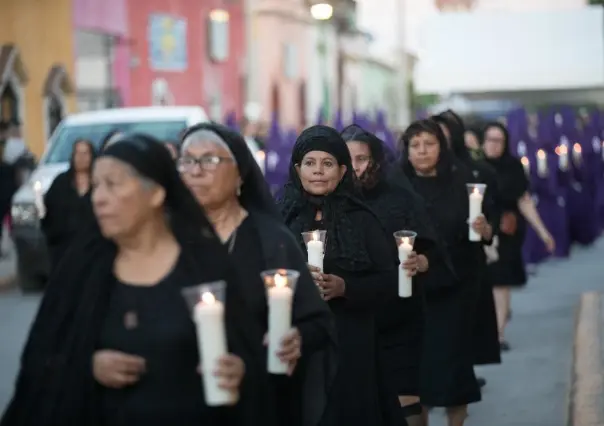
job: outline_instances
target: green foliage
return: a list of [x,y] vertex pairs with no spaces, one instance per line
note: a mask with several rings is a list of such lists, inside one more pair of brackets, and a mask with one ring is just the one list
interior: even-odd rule
[[604,0],[589,0],[589,4],[592,5],[604,5]]

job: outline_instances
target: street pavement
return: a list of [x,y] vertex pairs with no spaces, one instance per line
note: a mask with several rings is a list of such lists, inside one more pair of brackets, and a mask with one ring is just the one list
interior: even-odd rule
[[[532,277],[527,288],[513,295],[513,317],[506,334],[513,349],[504,355],[502,365],[479,368],[478,373],[489,381],[484,391],[482,402],[471,406],[466,426],[566,426],[567,397],[571,363],[575,315],[580,293],[587,291],[604,291],[604,237],[591,248],[574,248],[571,260],[553,260],[540,266],[536,276]],[[0,413],[9,400],[18,364],[19,354],[39,301],[39,295],[22,295],[15,290],[4,292],[0,288]],[[445,426],[446,422],[442,409],[435,409],[431,415],[430,426]],[[14,267],[14,255],[8,260],[0,262],[0,276],[9,275]]]

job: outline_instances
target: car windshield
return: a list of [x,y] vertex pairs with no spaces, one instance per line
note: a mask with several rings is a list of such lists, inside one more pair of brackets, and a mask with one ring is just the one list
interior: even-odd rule
[[72,153],[72,149],[75,142],[80,139],[85,139],[91,141],[98,150],[102,141],[108,133],[114,130],[125,133],[141,133],[148,134],[161,141],[178,141],[181,133],[187,126],[186,120],[176,120],[174,121],[155,121],[124,123],[108,123],[77,125],[61,125],[54,134],[51,143],[48,153],[43,162],[47,164],[69,162]]

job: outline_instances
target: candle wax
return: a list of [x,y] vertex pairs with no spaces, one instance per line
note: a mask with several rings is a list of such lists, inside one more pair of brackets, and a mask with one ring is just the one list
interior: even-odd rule
[[293,295],[292,289],[286,286],[279,287],[275,286],[268,289],[269,321],[269,341],[267,365],[268,372],[274,374],[287,374],[288,364],[283,362],[278,358],[277,353],[281,348],[281,342],[283,338],[291,328],[292,303]]
[[481,236],[473,230],[472,225],[475,220],[482,214],[482,207],[483,197],[478,191],[474,190],[469,197],[469,241],[481,241]]
[[319,240],[312,240],[307,243],[308,260],[308,264],[316,267],[323,271],[323,266],[324,246],[323,242]]
[[413,249],[412,245],[408,242],[404,241],[398,246],[398,252],[400,264],[399,271],[399,278],[398,289],[399,297],[403,298],[407,298],[412,296],[412,277],[407,276],[407,271],[403,268],[403,264],[408,258]]
[[224,306],[219,300],[212,303],[207,303],[199,302],[194,309],[194,319],[196,324],[200,357],[203,371],[202,377],[205,395],[205,399],[208,406],[212,406],[233,405],[237,400],[237,394],[224,389],[220,388],[218,384],[219,378],[215,377],[213,373],[217,365],[219,358],[227,353],[226,335],[224,321]]

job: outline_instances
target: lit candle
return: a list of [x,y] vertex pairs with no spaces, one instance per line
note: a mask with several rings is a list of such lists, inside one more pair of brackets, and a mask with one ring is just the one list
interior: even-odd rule
[[312,233],[312,240],[308,241],[307,246],[308,259],[307,262],[309,265],[314,266],[318,268],[323,271],[324,245],[320,238],[318,230]]
[[542,178],[547,176],[548,172],[547,155],[545,151],[541,149],[537,151],[537,175]]
[[602,159],[604,162],[604,139],[601,143],[601,153]]
[[34,194],[34,200],[39,219],[43,219],[45,217],[46,211],[42,189],[42,185],[40,181],[36,181],[33,186]]
[[202,375],[206,402],[208,406],[214,406],[231,405],[237,402],[238,396],[237,392],[232,392],[219,387],[219,378],[214,375],[214,371],[218,364],[220,358],[227,353],[226,335],[224,321],[224,304],[216,300],[215,296],[210,292],[206,292],[202,294],[201,300],[195,305],[194,312],[194,319],[196,324],[200,358],[203,372]]
[[483,196],[480,192],[478,188],[474,188],[472,192],[469,197],[469,241],[480,241],[481,237],[478,233],[473,230],[472,225],[477,218],[482,214],[482,210]]
[[403,264],[408,258],[413,249],[408,237],[403,237],[401,243],[398,247],[398,253],[400,264],[399,272],[398,289],[399,297],[403,298],[407,298],[412,296],[412,277],[408,276],[407,271],[403,268]]
[[256,163],[257,162],[264,176],[266,169],[266,155],[264,151],[260,150],[255,154]]
[[568,170],[568,162],[569,164],[568,155],[568,149],[566,145],[561,145],[555,149],[559,157],[558,165],[560,170],[564,171]]
[[524,155],[521,159],[521,162],[523,166],[526,176],[529,176],[530,174],[530,163],[529,159],[525,156]]
[[291,322],[293,291],[288,285],[288,278],[278,273],[274,275],[274,285],[268,289],[269,320],[268,322],[269,332],[268,363],[268,372],[274,374],[283,374],[287,373],[288,363],[281,361],[276,353],[281,349],[281,341],[291,328]]
[[581,164],[582,154],[582,149],[580,144],[576,142],[573,146],[572,154],[573,158],[573,162],[575,166],[579,166]]

